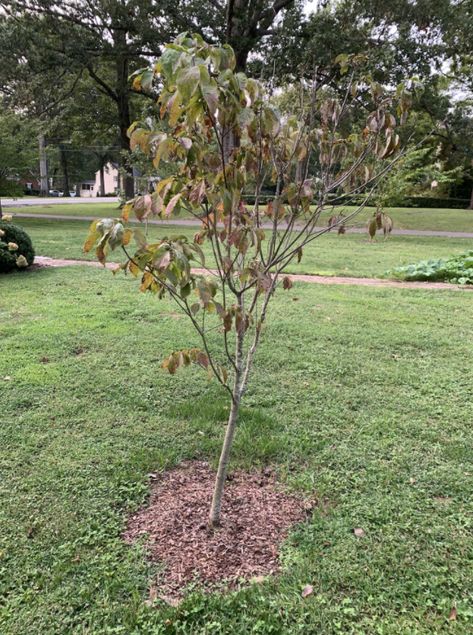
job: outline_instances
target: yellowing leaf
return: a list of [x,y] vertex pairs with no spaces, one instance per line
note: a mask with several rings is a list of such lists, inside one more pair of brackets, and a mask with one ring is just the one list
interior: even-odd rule
[[89,231],[83,246],[84,253],[88,253],[92,248],[101,235],[97,229],[97,225],[99,221],[95,220],[97,221],[93,221],[89,228]]
[[127,202],[123,207],[121,217],[124,222],[128,222],[130,213],[133,209],[133,205],[132,202]]
[[182,193],[177,193],[179,194],[174,195],[169,202],[165,210],[165,216],[168,217],[171,215],[177,204],[182,195]]

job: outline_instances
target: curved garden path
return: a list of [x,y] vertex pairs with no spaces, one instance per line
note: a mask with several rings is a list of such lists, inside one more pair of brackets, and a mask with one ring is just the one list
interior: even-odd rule
[[[436,282],[414,282],[387,280],[374,278],[342,277],[338,276],[326,276],[299,274],[288,274],[293,281],[315,284],[336,285],[347,285],[370,286],[384,288],[420,289],[455,290],[472,291],[473,287],[467,287],[450,283]],[[48,257],[36,256],[34,267],[61,267],[83,265],[95,267],[103,267],[98,261],[63,259],[56,259]],[[197,274],[204,274],[209,272],[207,270],[195,268],[192,271]],[[118,263],[107,263],[106,268],[111,269],[116,267]]]

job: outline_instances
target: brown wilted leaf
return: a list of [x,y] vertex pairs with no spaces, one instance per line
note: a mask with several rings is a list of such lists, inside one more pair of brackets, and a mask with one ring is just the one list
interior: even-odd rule
[[358,537],[364,537],[365,535],[365,531],[361,528],[357,527],[359,528],[354,528],[353,531],[354,535]]
[[448,620],[453,621],[457,619],[457,610],[455,606],[451,609]]
[[301,595],[304,599],[313,593],[313,586],[311,585],[306,585],[303,589],[301,593]]
[[285,290],[289,290],[293,285],[293,283],[290,277],[286,276],[283,279],[283,287]]

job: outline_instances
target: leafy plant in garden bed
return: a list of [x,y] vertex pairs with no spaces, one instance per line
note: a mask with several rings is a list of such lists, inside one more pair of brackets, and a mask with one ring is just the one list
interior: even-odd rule
[[[343,220],[348,221],[366,206],[378,181],[391,167],[399,148],[396,115],[405,120],[410,99],[405,85],[388,97],[377,83],[371,84],[370,100],[365,128],[358,133],[350,129],[351,104],[356,97],[357,59],[344,56],[339,59],[343,73],[349,73],[346,94],[339,99],[329,90],[314,85],[307,87],[309,98],[300,101],[308,105],[298,117],[283,118],[272,105],[261,83],[235,72],[235,56],[230,46],[216,47],[206,44],[201,37],[183,34],[167,47],[155,67],[136,72],[132,86],[144,92],[159,86],[160,122],[137,122],[130,127],[131,145],[148,156],[156,171],[164,164],[167,177],[159,181],[154,192],[131,200],[123,208],[122,219],[102,219],[93,223],[83,249],[88,252],[97,242],[96,255],[103,264],[111,250],[122,247],[127,259],[118,269],[141,277],[141,290],[171,297],[193,324],[203,346],[173,352],[162,364],[173,375],[178,368],[196,363],[218,380],[230,399],[230,412],[218,468],[209,521],[210,526],[218,526],[230,452],[237,424],[240,407],[267,316],[268,305],[278,286],[288,290],[293,282],[282,274],[292,260],[301,260],[305,246],[329,230],[315,230],[321,214],[330,197],[334,206],[340,193],[355,194],[363,187],[368,197]],[[152,243],[142,231],[125,227],[131,212],[141,221],[153,216],[169,218],[183,209],[201,222],[201,228],[190,241],[186,236],[170,236]],[[201,246],[205,242],[210,245],[215,265],[205,275],[193,273],[191,263],[207,268]],[[271,181],[275,194],[265,207],[260,199],[263,183]],[[243,196],[250,182],[255,184],[254,204],[246,205]],[[319,167],[317,177],[309,177],[310,155]],[[133,236],[138,247],[133,255],[128,248]],[[262,229],[269,222],[272,229]]]
[[446,259],[428,260],[424,260],[414,264],[398,267],[387,272],[384,277],[392,277],[414,281],[442,281],[463,284],[473,284],[473,250],[458,256]]
[[33,263],[35,255],[31,240],[26,232],[20,227],[5,220],[0,220],[0,273],[5,273],[26,268]]

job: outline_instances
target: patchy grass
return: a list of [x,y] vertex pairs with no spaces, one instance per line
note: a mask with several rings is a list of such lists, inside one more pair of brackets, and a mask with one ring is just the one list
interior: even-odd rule
[[[306,248],[302,262],[298,264],[294,262],[289,267],[289,272],[313,274],[372,277],[382,276],[387,270],[413,262],[433,258],[445,258],[465,252],[471,246],[471,239],[460,238],[455,239],[428,237],[392,236],[387,241],[381,240],[370,243],[364,235],[356,234],[338,235],[331,233],[323,235]],[[56,258],[95,259],[94,254],[84,255],[81,250],[87,231],[87,224],[76,221],[54,221],[23,219],[15,221],[30,233],[37,254]],[[149,232],[150,238],[172,234],[186,235],[191,239],[197,229],[188,227],[163,225],[162,227],[150,226]],[[117,260],[121,260],[121,253],[118,251],[111,256]],[[210,265],[211,259],[209,247],[204,246]]]
[[[469,634],[473,629],[473,557],[472,520],[473,430],[471,320],[473,297],[468,293],[296,285],[287,295],[278,292],[246,398],[231,467],[274,465],[290,487],[317,495],[320,504],[310,521],[293,532],[283,552],[282,576],[225,596],[192,593],[178,608],[146,604],[152,572],[140,548],[127,546],[120,538],[126,516],[146,501],[148,474],[188,459],[207,459],[215,464],[228,408],[223,393],[196,368],[170,377],[159,369],[160,360],[173,349],[197,343],[186,320],[177,315],[172,304],[137,292],[135,280],[79,267],[8,275],[0,279],[0,472],[0,630],[1,634],[214,634],[379,633],[393,635],[444,633]],[[314,593],[304,600],[300,593],[305,585],[312,584]],[[361,527],[366,535],[356,538],[352,529]]]
[[[410,208],[386,208],[386,212],[394,219],[394,228],[403,229],[473,232],[473,210]],[[8,207],[7,212],[20,213],[96,217],[119,217],[121,213],[116,203],[78,204],[57,204],[12,208]],[[375,209],[371,207],[367,207],[353,222],[359,226],[363,226]],[[331,208],[322,214],[320,224],[324,226],[333,212]],[[337,209],[337,211],[344,211],[348,214],[356,208],[346,206]],[[187,214],[183,214],[178,218],[193,218]]]

